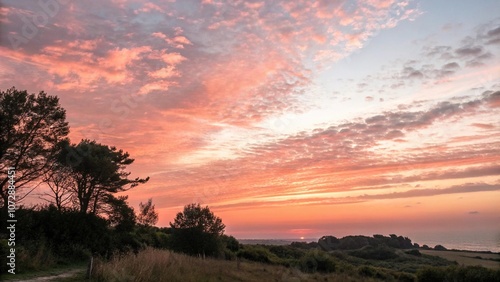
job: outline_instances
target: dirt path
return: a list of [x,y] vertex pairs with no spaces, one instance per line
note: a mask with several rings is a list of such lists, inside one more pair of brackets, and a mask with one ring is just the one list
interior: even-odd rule
[[56,281],[60,279],[67,278],[74,276],[78,274],[84,273],[85,269],[86,268],[77,268],[79,269],[74,269],[55,275],[45,276],[32,278],[28,279],[18,280],[10,280],[8,281],[17,282],[33,282],[52,281]]

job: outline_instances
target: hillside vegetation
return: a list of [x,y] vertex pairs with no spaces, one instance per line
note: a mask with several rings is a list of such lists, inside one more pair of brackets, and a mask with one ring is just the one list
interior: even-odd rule
[[[410,249],[408,244],[402,245],[405,249],[387,246],[388,241],[400,239],[375,235],[376,240],[369,240],[364,236],[347,236],[334,242],[355,242],[352,247],[346,247],[342,250],[324,250],[321,243],[303,243],[295,242],[288,245],[240,245],[238,249],[226,250],[223,259],[205,258],[198,256],[189,256],[168,251],[148,248],[138,253],[113,258],[109,261],[99,260],[96,264],[93,276],[97,281],[486,281],[500,281],[500,269],[493,270],[479,266],[462,266],[454,262],[435,256],[423,254],[415,246]],[[374,243],[360,246],[358,242],[366,241]]]

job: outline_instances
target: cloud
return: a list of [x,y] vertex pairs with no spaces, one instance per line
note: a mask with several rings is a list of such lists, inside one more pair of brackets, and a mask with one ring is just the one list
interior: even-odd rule
[[[5,55],[16,61],[31,62],[46,78],[46,88],[62,91],[110,90],[116,95],[124,95],[116,89],[148,97],[145,101],[160,111],[178,111],[184,114],[195,113],[209,122],[220,122],[240,126],[249,126],[266,118],[288,112],[304,111],[298,98],[311,82],[311,71],[307,64],[312,60],[330,63],[347,56],[364,45],[366,41],[380,30],[394,27],[398,22],[416,17],[419,13],[406,1],[388,1],[369,3],[363,1],[327,3],[323,1],[309,1],[239,2],[232,2],[221,5],[213,1],[194,1],[187,3],[173,1],[133,4],[128,2],[104,1],[97,10],[96,4],[69,3],[61,6],[59,11],[30,43],[12,51],[1,37]],[[22,35],[20,15],[31,15],[36,7],[16,2],[6,13],[8,22],[6,34]],[[98,99],[113,99],[109,97],[94,97]]]
[[484,93],[488,96],[487,97],[488,106],[492,108],[499,108],[500,106],[500,91],[497,91],[488,95],[488,93]]
[[[238,158],[218,164],[213,162],[196,168],[191,168],[189,174],[182,178],[189,179],[196,175],[206,175],[209,171],[214,180],[210,183],[207,179],[198,177],[192,180],[192,185],[207,187],[207,191],[218,191],[202,196],[208,201],[223,198],[229,201],[236,194],[243,199],[254,199],[255,203],[247,204],[243,200],[230,204],[220,204],[225,207],[261,206],[266,204],[283,205],[291,197],[296,197],[293,203],[328,203],[332,204],[365,201],[379,197],[394,198],[497,190],[498,186],[489,184],[447,188],[443,190],[421,188],[402,193],[382,196],[352,197],[347,201],[335,198],[331,199],[325,197],[336,191],[388,190],[404,187],[410,183],[424,183],[428,181],[485,177],[493,177],[499,175],[500,167],[494,163],[498,156],[495,143],[478,147],[461,147],[454,149],[437,146],[424,146],[415,151],[407,150],[402,159],[398,153],[387,154],[385,150],[380,155],[374,152],[381,142],[404,139],[409,133],[422,131],[436,123],[442,124],[446,120],[455,121],[466,118],[489,104],[491,94],[476,100],[450,99],[454,102],[441,102],[424,111],[401,111],[387,112],[361,120],[329,126],[323,129],[317,129],[310,133],[305,132],[274,142],[245,147],[245,153]],[[241,187],[235,191],[230,190],[235,186]],[[273,198],[277,193],[282,198]]]
[[440,195],[451,194],[470,193],[475,192],[496,191],[500,191],[500,185],[491,185],[483,183],[468,183],[466,184],[453,186],[449,188],[439,189],[415,189],[403,192],[396,192],[387,194],[369,195],[365,195],[358,197],[361,199],[394,199],[401,198],[422,197],[426,197]]
[[463,57],[476,56],[483,53],[484,50],[482,46],[469,46],[465,47],[461,47],[456,49],[455,52],[459,57]]
[[[420,85],[459,75],[473,67],[489,64],[495,53],[492,47],[497,39],[497,26],[484,27],[473,40],[454,46],[429,44],[416,59],[399,61],[395,68],[357,84],[362,96],[336,98],[339,103],[384,101],[384,108],[364,115],[352,113],[317,124],[314,129],[291,130],[304,121],[298,118],[281,126],[282,131],[262,125],[269,120],[301,115],[316,106],[308,103],[308,95],[316,95],[318,74],[342,59],[347,60],[381,31],[418,17],[420,13],[411,1],[230,1],[226,3],[205,1],[153,1],[145,4],[125,1],[71,2],[64,6],[28,43],[12,49],[7,34],[22,34],[22,16],[32,16],[37,8],[22,1],[13,2],[12,7],[2,9],[1,55],[0,68],[2,85],[19,83],[18,87],[57,94],[68,111],[73,140],[86,137],[128,149],[137,160],[133,170],[154,174],[148,188],[158,201],[170,206],[197,201],[214,203],[221,207],[315,204],[341,204],[367,202],[368,198],[356,198],[361,193],[383,193],[416,186],[427,187],[427,181],[484,177],[490,180],[497,174],[498,146],[496,124],[484,117],[494,116],[500,106],[499,91],[458,98],[416,102],[408,101],[398,109],[392,94],[383,97],[371,92],[377,87],[384,90],[411,88],[415,95],[421,95]],[[389,197],[417,195],[417,192],[399,192]],[[428,194],[460,191],[456,188],[442,191],[426,190]],[[457,134],[456,127],[464,124],[467,131]],[[325,115],[336,116],[335,104]],[[436,131],[439,126],[445,126],[450,131]],[[141,198],[144,193],[131,191]],[[471,140],[482,141],[471,145]],[[374,81],[382,84],[374,87]]]
[[450,62],[452,63],[448,63],[442,66],[442,69],[451,70],[455,70],[460,68],[460,65],[459,64],[455,62]]
[[490,124],[478,123],[474,123],[470,125],[483,129],[494,129],[495,127],[495,125]]
[[420,79],[424,77],[424,76],[422,72],[423,71],[417,70],[415,68],[408,66],[403,69],[401,77],[408,79]]
[[[456,76],[471,68],[476,68],[488,65],[492,65],[494,61],[496,50],[490,47],[492,38],[496,38],[497,34],[496,28],[493,23],[478,26],[475,33],[469,36],[465,36],[458,45],[457,47],[446,45],[424,45],[421,50],[421,57],[408,60],[401,65],[398,61],[397,69],[391,69],[389,73],[387,70],[377,76],[378,79],[388,83],[382,87],[390,86],[393,89],[400,89],[405,86],[409,86],[421,84],[437,84],[454,80]],[[441,67],[436,66],[441,64]]]
[[488,45],[496,45],[500,44],[500,25],[497,21],[493,21],[485,24],[479,28],[478,34],[477,38],[483,42]]
[[424,46],[423,49],[424,54],[428,57],[437,57],[441,59],[447,59],[452,58],[451,52],[453,47],[449,46],[445,46],[439,45],[437,46]]

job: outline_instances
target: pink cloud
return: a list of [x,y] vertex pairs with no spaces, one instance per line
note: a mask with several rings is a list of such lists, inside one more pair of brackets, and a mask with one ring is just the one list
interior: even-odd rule
[[155,4],[151,2],[147,2],[141,8],[134,11],[136,13],[149,13],[153,11],[155,11],[163,13],[166,11],[158,5]]

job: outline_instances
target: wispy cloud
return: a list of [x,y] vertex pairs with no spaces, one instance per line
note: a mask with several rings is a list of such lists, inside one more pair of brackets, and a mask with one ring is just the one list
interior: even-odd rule
[[473,184],[467,184],[441,189],[416,189],[403,192],[397,192],[388,194],[372,195],[366,195],[358,197],[364,199],[391,199],[398,198],[421,197],[426,197],[438,195],[449,194],[467,193],[489,191],[496,191],[500,190],[500,185],[490,185],[482,183],[475,183]]

